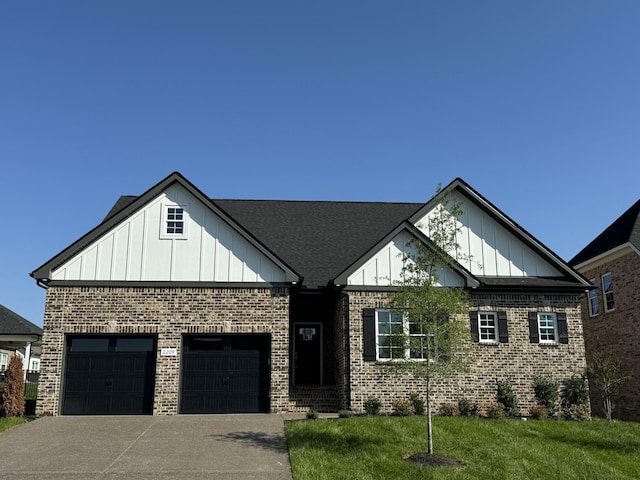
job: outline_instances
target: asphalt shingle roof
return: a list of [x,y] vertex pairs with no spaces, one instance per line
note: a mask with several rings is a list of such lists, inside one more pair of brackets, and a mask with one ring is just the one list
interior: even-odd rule
[[0,306],[0,334],[7,335],[42,335],[43,332],[41,328],[35,325],[14,312],[1,305]]
[[635,247],[640,249],[640,200],[639,200],[619,217],[608,227],[573,258],[568,263],[573,266],[577,265],[626,243],[630,243]]

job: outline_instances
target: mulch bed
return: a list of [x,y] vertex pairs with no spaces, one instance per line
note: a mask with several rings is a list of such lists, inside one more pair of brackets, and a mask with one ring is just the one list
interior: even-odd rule
[[429,454],[425,452],[419,452],[411,455],[404,460],[425,466],[436,467],[461,467],[465,465],[464,463],[452,458],[441,455],[433,454]]

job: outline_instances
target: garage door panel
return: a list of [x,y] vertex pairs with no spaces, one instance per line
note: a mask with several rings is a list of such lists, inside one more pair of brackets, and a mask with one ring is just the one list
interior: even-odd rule
[[[194,348],[193,352],[189,348],[189,339],[185,339],[183,354],[182,388],[180,408],[181,413],[248,413],[269,412],[269,368],[268,361],[269,337],[265,335],[248,335],[217,336],[214,341],[207,342],[205,337],[198,338],[199,342],[194,342],[201,350]],[[247,344],[254,344],[255,349],[233,350],[235,340],[245,349]],[[214,345],[216,349],[206,350],[208,345]]]
[[[122,337],[113,336],[93,338],[72,337],[68,340],[66,360],[64,390],[61,414],[71,415],[110,414],[151,414],[153,406],[153,391],[155,375],[155,341],[154,337]],[[128,348],[123,351],[116,351],[116,345],[121,341]],[[130,351],[137,345],[143,346],[144,351]],[[78,340],[79,351],[74,351],[74,340]],[[100,351],[89,351],[94,346],[100,347]],[[154,346],[150,352],[148,347],[151,342]]]

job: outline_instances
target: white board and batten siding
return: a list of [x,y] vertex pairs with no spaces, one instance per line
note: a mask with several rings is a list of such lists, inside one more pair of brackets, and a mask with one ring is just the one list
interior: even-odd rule
[[[408,254],[415,253],[415,249],[410,241],[414,238],[406,231],[402,231],[376,253],[361,267],[355,270],[347,279],[348,285],[367,286],[392,286],[400,282],[403,265],[403,259]],[[438,274],[438,286],[462,287],[465,285],[465,279],[448,267],[442,266]]]
[[[487,276],[519,277],[540,276],[563,276],[560,272],[486,212],[477,205],[467,200],[455,191],[450,194],[452,202],[460,202],[463,213],[458,222],[460,230],[457,241],[460,247],[459,255],[455,255],[462,265],[474,275]],[[428,237],[428,220],[438,206],[437,205],[415,223]]]
[[[215,282],[282,282],[286,280],[285,272],[221,218],[180,185],[174,184],[157,197],[52,272],[52,280],[103,281],[186,281]],[[173,238],[163,234],[164,224],[164,209],[168,206],[184,206],[186,235],[182,238]]]

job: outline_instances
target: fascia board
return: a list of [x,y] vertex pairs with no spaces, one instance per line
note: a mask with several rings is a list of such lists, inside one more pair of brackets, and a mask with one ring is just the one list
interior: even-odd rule
[[591,269],[620,257],[630,252],[634,252],[640,256],[640,252],[631,242],[627,242],[604,252],[579,264],[575,265],[575,269],[579,271],[583,271]]

